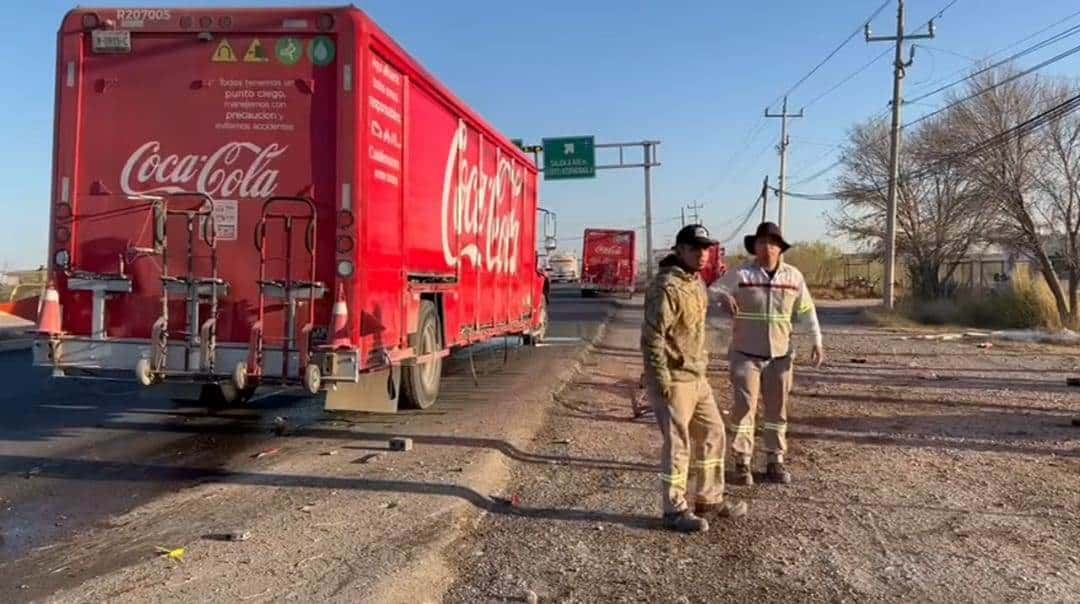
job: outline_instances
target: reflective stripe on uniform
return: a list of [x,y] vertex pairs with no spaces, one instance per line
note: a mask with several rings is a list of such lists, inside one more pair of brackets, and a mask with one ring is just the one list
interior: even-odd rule
[[680,487],[685,488],[687,481],[687,475],[683,474],[673,474],[669,475],[665,474],[659,474],[661,481],[676,488]]
[[710,468],[718,466],[723,466],[724,462],[724,457],[714,458],[702,460],[695,460],[692,465],[697,468]]
[[774,422],[763,422],[763,428],[767,430],[772,430],[777,432],[782,433],[786,432],[787,428],[787,422],[781,422],[780,423]]
[[810,301],[804,301],[798,308],[796,312],[800,314],[805,314],[810,312],[815,311],[815,305]]
[[753,423],[748,423],[744,424],[741,424],[735,427],[735,433],[740,434],[753,433],[754,429]]
[[780,314],[775,314],[752,313],[741,312],[736,315],[736,319],[761,322],[783,324],[791,325],[791,318]]

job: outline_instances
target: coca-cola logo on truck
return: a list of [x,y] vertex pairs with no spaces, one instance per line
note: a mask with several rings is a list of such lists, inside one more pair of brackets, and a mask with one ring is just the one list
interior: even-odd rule
[[524,170],[506,159],[499,158],[495,175],[486,174],[478,164],[468,158],[468,132],[464,122],[460,121],[450,142],[445,169],[442,195],[441,222],[442,247],[446,264],[456,267],[463,258],[469,260],[472,265],[489,271],[513,274],[517,271],[521,224],[513,199],[521,197],[524,186]]
[[121,189],[128,195],[197,191],[218,198],[264,198],[272,196],[277,189],[279,170],[269,168],[272,161],[282,155],[288,147],[273,143],[263,146],[248,142],[229,142],[208,155],[194,154],[181,155],[162,153],[160,141],[149,141],[135,150],[126,162],[120,175]]
[[624,252],[624,248],[614,245],[605,245],[601,244],[591,248],[592,252],[597,255],[608,256],[621,256]]

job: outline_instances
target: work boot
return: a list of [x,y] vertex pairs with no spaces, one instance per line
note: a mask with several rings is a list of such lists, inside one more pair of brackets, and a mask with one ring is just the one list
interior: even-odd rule
[[791,481],[791,475],[785,468],[783,462],[775,461],[771,462],[768,462],[765,477],[768,482],[779,484],[789,484]]
[[733,476],[730,482],[732,484],[742,486],[753,486],[754,482],[753,475],[748,462],[735,462]]
[[732,502],[728,500],[721,501],[723,502],[712,504],[697,504],[695,507],[695,513],[699,516],[720,519],[732,519],[741,517],[746,515],[748,511],[748,506],[746,502]]
[[663,521],[665,527],[680,532],[686,533],[707,532],[709,529],[708,521],[703,518],[697,516],[687,509],[681,512],[664,514]]

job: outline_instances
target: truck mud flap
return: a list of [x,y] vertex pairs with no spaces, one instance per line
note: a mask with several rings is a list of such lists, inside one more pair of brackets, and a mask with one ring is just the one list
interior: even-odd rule
[[326,394],[325,409],[329,411],[361,411],[381,413],[397,413],[401,378],[401,367],[396,365],[388,369],[362,374],[357,382],[336,382],[327,387]]

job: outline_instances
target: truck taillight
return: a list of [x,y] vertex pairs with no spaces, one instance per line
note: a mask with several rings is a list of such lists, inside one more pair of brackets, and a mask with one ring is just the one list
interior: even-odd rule
[[338,236],[336,244],[336,251],[340,254],[346,254],[352,251],[354,247],[354,242],[351,236]]
[[218,23],[220,28],[224,29],[228,29],[232,27],[233,22],[231,17],[226,15],[219,18]]
[[191,29],[194,24],[194,19],[191,15],[186,15],[180,18],[179,24],[182,29]]
[[213,24],[213,18],[209,16],[204,16],[199,18],[199,24],[200,28],[205,29],[210,28]]
[[67,269],[70,263],[70,253],[66,250],[60,250],[55,253],[54,258],[54,263],[57,268],[63,269]]
[[86,29],[92,29],[97,27],[100,23],[100,19],[96,14],[92,13],[87,13],[82,15],[82,26]]
[[71,233],[69,228],[65,226],[58,226],[55,231],[54,235],[54,239],[56,243],[65,244],[69,242],[70,240]]
[[352,261],[346,260],[338,261],[337,268],[338,275],[344,278],[348,278],[352,276],[354,272],[355,267]]
[[319,15],[316,22],[317,28],[322,31],[327,31],[333,28],[335,23],[335,20],[333,15],[326,13]]

